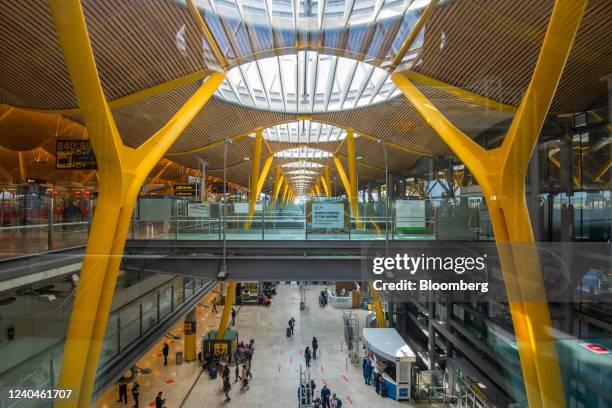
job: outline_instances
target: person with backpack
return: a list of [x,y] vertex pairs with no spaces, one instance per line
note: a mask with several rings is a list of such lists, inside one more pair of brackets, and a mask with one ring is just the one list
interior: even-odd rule
[[315,359],[316,361],[317,355],[318,345],[318,341],[316,337],[313,337],[312,342],[313,359]]
[[341,408],[342,406],[342,401],[337,397],[335,393],[334,393],[332,397],[331,403],[331,407],[334,408]]

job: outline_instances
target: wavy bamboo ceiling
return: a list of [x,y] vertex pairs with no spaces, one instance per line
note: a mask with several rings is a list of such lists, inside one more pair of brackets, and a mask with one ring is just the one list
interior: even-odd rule
[[[511,105],[517,105],[529,82],[554,0],[453,0],[440,3],[401,66],[441,81]],[[189,11],[184,0],[82,0],[102,85],[108,99],[113,100],[192,74],[217,65],[194,17]],[[421,9],[409,7],[422,1],[355,1],[353,8],[331,11],[319,8],[297,15],[318,22],[318,27],[309,31],[298,31],[282,24],[256,25],[257,15],[245,15],[245,6],[255,2],[232,0],[222,3],[229,7],[234,4],[241,13],[213,12],[218,3],[213,0],[197,0],[213,33],[232,66],[270,56],[295,53],[297,49],[307,49],[364,61],[384,68],[416,21]],[[61,110],[77,108],[72,88],[58,43],[48,5],[43,1],[3,0],[0,5],[0,101],[12,106],[38,110]],[[402,96],[379,104],[345,111],[313,114],[309,119],[342,128],[349,128],[368,137],[358,137],[356,145],[364,180],[379,177],[385,160],[376,139],[383,139],[400,147],[388,149],[392,171],[402,171],[411,167],[420,157],[408,151],[437,155],[449,154],[448,148]],[[607,83],[601,79],[612,73],[612,43],[608,39],[612,26],[612,3],[608,0],[590,0],[584,18],[551,108],[553,112],[578,112],[593,108],[607,95]],[[263,110],[242,106],[213,97],[171,148],[167,157],[182,165],[196,168],[199,158],[208,162],[213,175],[222,165],[222,140],[248,134],[254,130],[301,119],[297,114]],[[136,147],[162,126],[197,88],[198,83],[191,82],[112,110],[125,143]],[[420,89],[463,131],[474,137],[484,130],[510,118],[513,114],[488,109],[421,83]],[[39,136],[25,135],[15,111],[0,122],[0,145],[16,150],[33,150],[50,141],[38,140],[55,124],[48,118],[31,116],[27,119],[39,123]],[[250,165],[244,158],[250,156],[254,139],[245,136],[236,139],[228,153],[228,178],[243,185],[247,184]],[[301,144],[267,140],[263,156]],[[315,145],[342,156],[346,154],[342,141]],[[67,119],[60,120],[60,129],[79,119],[78,112],[66,112]],[[274,15],[275,10],[264,10],[262,16]],[[275,166],[290,161],[275,158]],[[334,168],[331,159],[318,160]]]

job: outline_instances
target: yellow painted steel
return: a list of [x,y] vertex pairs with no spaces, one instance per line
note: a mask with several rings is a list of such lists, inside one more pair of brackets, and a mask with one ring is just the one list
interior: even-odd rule
[[334,155],[333,160],[340,177],[346,193],[348,198],[349,198],[349,203],[352,204],[351,196],[352,190],[350,186],[350,183],[343,166],[341,161],[340,161],[339,157],[335,156]]
[[358,202],[357,185],[356,149],[355,146],[354,131],[350,130],[347,130],[345,140],[347,151],[347,156],[349,176],[349,185],[350,189],[349,200],[356,226],[359,230],[362,226],[362,223],[360,222]]
[[281,204],[286,204],[287,195],[289,190],[289,184],[285,178],[284,183],[285,183],[281,200]]
[[221,64],[221,68],[226,69],[229,65],[225,55],[220,48],[216,40],[206,22],[202,17],[200,12],[192,0],[186,0],[189,10],[191,14],[196,20],[200,26],[203,31],[207,41],[219,63]]
[[386,328],[386,322],[384,314],[384,310],[382,304],[379,294],[370,281],[369,284],[370,292],[374,301],[374,309],[376,314],[377,320],[377,328]]
[[219,325],[218,329],[216,333],[216,340],[224,339],[229,320],[231,313],[231,308],[233,304],[235,297],[237,284],[235,281],[231,281],[227,288],[224,305],[222,316]]
[[608,159],[607,162],[600,166],[596,172],[593,177],[593,181],[600,181],[600,180],[608,171],[612,165],[612,160]]
[[134,149],[124,146],[114,121],[100,83],[82,9],[79,0],[49,0],[50,7],[80,110],[95,151],[98,165],[99,198],[87,244],[85,256],[71,314],[58,387],[73,390],[72,399],[57,401],[54,405],[61,407],[89,406],[99,358],[115,286],[116,277],[136,198],[142,183],[153,167],[211,96],[224,78],[224,74],[209,71],[206,81],[164,127],[138,148]]
[[403,75],[409,79],[420,83],[427,86],[442,90],[463,99],[494,110],[510,113],[516,112],[517,107],[500,102],[463,89],[449,84],[439,80],[417,72],[408,70],[403,72]]
[[250,192],[249,197],[249,216],[244,225],[244,229],[249,229],[254,215],[255,205],[258,199],[257,186],[259,182],[260,167],[261,155],[263,143],[263,129],[258,129],[255,134],[253,150],[251,160]]
[[[321,178],[320,180],[323,187],[323,189],[327,198],[331,197],[331,189],[327,179],[325,173],[321,176]],[[327,172],[328,171],[329,171],[327,167],[326,165]]]
[[438,0],[431,0],[428,5],[422,13],[416,23],[412,28],[410,32],[400,47],[397,53],[394,57],[389,67],[389,71],[393,72],[401,62],[405,55],[410,49],[414,41],[417,37],[427,20],[434,10],[437,5]]
[[317,196],[321,196],[321,188],[318,181],[314,184],[314,192],[315,192]]
[[324,170],[323,177],[327,186],[328,190],[327,191],[328,197],[331,197],[332,193],[331,179],[330,174],[329,166],[325,165]]
[[279,166],[275,170],[274,184],[274,188],[272,196],[272,206],[274,206],[277,200],[280,189],[282,185],[282,180],[284,177]]
[[18,153],[19,172],[20,178],[21,180],[25,180],[27,175],[26,166],[24,156],[24,152],[20,151]]
[[262,190],[266,180],[273,161],[274,157],[275,156],[272,155],[268,156],[260,173],[260,174],[256,189],[256,196],[258,197]]
[[525,200],[525,177],[527,165],[548,110],[583,14],[587,0],[556,0],[539,56],[532,78],[501,147],[486,151],[458,129],[415,87],[404,73],[393,74],[392,79],[408,99],[475,176],[483,191],[489,210],[499,253],[517,340],[525,385],[530,407],[565,407],[565,397],[546,297],[546,293]]

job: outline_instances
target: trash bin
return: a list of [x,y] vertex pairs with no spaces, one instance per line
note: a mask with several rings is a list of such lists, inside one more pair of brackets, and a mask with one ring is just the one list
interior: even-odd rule
[[183,352],[179,351],[180,352],[176,352],[176,365],[181,365],[183,362]]

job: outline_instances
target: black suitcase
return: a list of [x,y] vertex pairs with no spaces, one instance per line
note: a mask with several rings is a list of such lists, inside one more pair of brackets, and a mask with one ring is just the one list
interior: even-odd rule
[[291,329],[292,328],[288,327],[286,329],[286,337],[291,337]]

